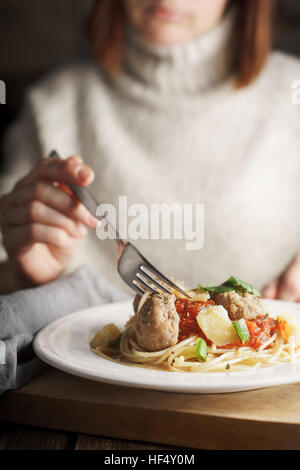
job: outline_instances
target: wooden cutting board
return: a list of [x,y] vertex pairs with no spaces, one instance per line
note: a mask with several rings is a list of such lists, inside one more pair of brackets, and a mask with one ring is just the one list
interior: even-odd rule
[[162,443],[194,448],[213,449],[300,449],[300,383],[246,392],[212,395],[187,395],[130,388],[95,382],[69,375],[48,366],[40,375],[17,391],[7,392],[0,398],[0,419],[10,422],[55,429],[126,439]]

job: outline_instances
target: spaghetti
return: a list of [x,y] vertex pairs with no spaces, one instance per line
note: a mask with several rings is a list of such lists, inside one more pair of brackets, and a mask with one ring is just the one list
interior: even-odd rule
[[130,322],[122,335],[119,350],[98,346],[93,349],[93,352],[104,358],[129,365],[142,366],[142,367],[181,372],[217,372],[229,370],[236,371],[277,365],[283,363],[291,362],[300,356],[300,338],[291,335],[286,342],[280,330],[276,331],[270,339],[260,346],[257,350],[247,346],[241,347],[234,347],[230,349],[218,347],[213,344],[209,346],[206,361],[202,362],[197,359],[195,353],[197,336],[193,336],[181,341],[176,345],[161,351],[153,352],[142,351],[136,342],[134,332],[134,322]]
[[[125,326],[125,330],[122,334],[114,325],[108,325],[99,331],[91,343],[92,351],[103,358],[130,366],[164,370],[178,372],[211,372],[240,371],[273,366],[293,361],[300,357],[300,326],[292,315],[282,314],[276,320],[267,314],[263,317],[259,316],[254,320],[245,322],[249,334],[247,340],[243,341],[238,336],[234,341],[227,344],[217,345],[206,336],[197,323],[197,317],[209,308],[221,307],[215,305],[210,299],[189,301],[182,299],[177,299],[175,303],[180,319],[178,343],[163,350],[151,352],[143,350],[139,345],[136,336],[135,324],[137,315],[132,316]],[[207,352],[204,360],[197,355],[197,341],[205,341]],[[142,307],[146,300],[142,298],[139,305],[138,312]],[[224,327],[221,322],[220,325],[216,324],[215,329]]]

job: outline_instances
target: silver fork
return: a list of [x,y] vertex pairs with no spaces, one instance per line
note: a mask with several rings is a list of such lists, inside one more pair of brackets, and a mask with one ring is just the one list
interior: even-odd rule
[[[129,242],[121,239],[117,230],[109,221],[106,216],[97,214],[97,209],[99,204],[89,191],[85,188],[77,185],[67,184],[69,188],[78,199],[89,211],[96,218],[101,221],[105,220],[109,230],[118,245],[117,269],[124,282],[137,293],[141,295],[148,291],[159,294],[159,290],[172,294],[170,288],[188,298],[192,298],[189,294],[179,286],[163,274],[141,254],[137,248]],[[57,152],[54,149],[49,156],[52,157],[60,158]]]

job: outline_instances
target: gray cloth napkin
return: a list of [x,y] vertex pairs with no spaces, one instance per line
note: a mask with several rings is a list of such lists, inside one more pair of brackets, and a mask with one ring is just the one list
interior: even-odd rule
[[89,307],[132,298],[108,283],[88,267],[84,266],[78,269],[75,273],[45,285],[38,287],[22,290],[12,294],[0,296],[0,394],[6,390],[17,388],[29,380],[42,369],[43,363],[33,354],[32,341],[35,335],[40,329],[61,316]]

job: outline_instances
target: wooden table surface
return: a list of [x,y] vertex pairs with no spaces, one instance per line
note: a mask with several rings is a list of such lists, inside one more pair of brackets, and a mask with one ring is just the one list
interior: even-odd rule
[[18,425],[7,423],[0,423],[0,451],[5,450],[107,450],[127,450],[180,450],[180,447],[162,445],[115,439],[76,433],[56,431],[40,428]]
[[4,393],[0,398],[0,449],[70,449],[127,450],[212,449],[300,449],[300,383],[243,392],[224,394],[183,394],[133,388],[92,381],[70,375],[48,366],[40,374],[18,390]]
[[[3,450],[103,450],[107,451],[128,450],[180,450],[180,447],[170,445],[136,441],[91,435],[85,433],[64,431],[50,429],[39,427],[17,424],[17,422],[10,422],[2,421],[0,416],[0,451]],[[61,374],[50,367],[49,368],[54,374]],[[34,380],[26,386],[31,387],[35,382]],[[15,392],[7,392],[9,396]],[[67,379],[72,377],[66,376]],[[50,382],[46,383],[50,386]]]

